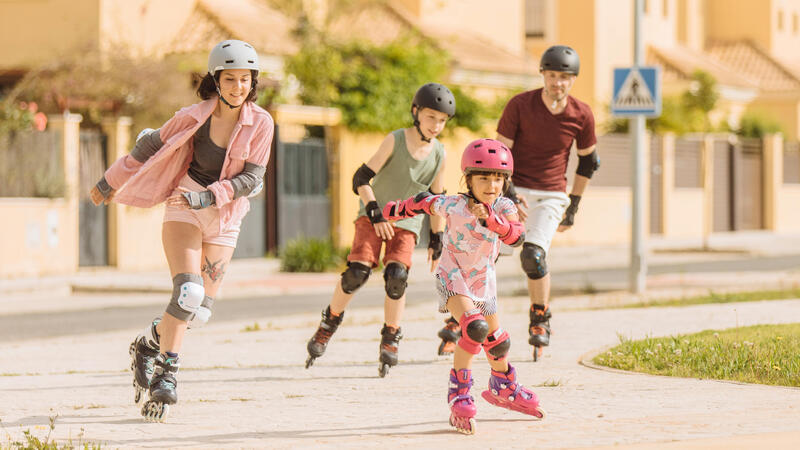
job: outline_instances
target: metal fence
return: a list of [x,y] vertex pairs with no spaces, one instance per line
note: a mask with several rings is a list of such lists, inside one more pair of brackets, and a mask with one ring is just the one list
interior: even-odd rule
[[64,196],[66,185],[64,175],[64,167],[60,131],[50,130],[42,132],[35,131],[15,132],[0,137],[0,197],[46,197],[55,198]]

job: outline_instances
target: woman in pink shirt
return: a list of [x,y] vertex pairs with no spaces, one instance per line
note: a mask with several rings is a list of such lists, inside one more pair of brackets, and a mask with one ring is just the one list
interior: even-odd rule
[[141,133],[132,152],[114,162],[90,193],[94,204],[115,202],[147,208],[166,202],[162,232],[162,240],[173,283],[173,293],[163,317],[154,319],[130,346],[136,403],[142,402],[146,390],[149,398],[140,410],[146,421],[164,421],[171,405],[177,403],[176,376],[179,366],[178,354],[186,328],[202,326],[209,320],[214,299],[236,246],[242,218],[249,210],[248,196],[260,190],[269,157],[274,125],[269,113],[254,104],[259,70],[257,53],[253,47],[243,41],[225,40],[213,48],[209,55],[208,72],[201,81],[196,93],[203,101],[180,110],[158,130],[146,130]]
[[500,327],[497,311],[495,262],[499,252],[500,242],[513,246],[521,245],[525,239],[523,226],[519,221],[517,210],[512,201],[503,197],[513,170],[513,159],[510,150],[501,142],[490,139],[479,139],[469,144],[462,155],[461,167],[466,179],[468,193],[451,196],[435,195],[425,191],[412,198],[386,203],[382,214],[391,221],[423,213],[446,218],[443,253],[436,270],[437,286],[440,295],[439,312],[448,312],[458,319],[462,332],[454,353],[454,360],[449,379],[448,401],[451,409],[450,423],[457,431],[467,434],[475,434],[476,404],[469,392],[473,382],[471,371],[472,359],[483,349],[491,367],[490,388],[482,393],[482,397],[491,404],[531,415],[538,419],[544,418],[544,413],[535,394],[518,383],[515,370],[506,359],[510,346],[509,334]]

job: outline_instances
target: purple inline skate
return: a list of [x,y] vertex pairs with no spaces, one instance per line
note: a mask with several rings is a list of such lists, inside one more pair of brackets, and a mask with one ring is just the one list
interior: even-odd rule
[[476,429],[474,417],[476,414],[476,406],[473,398],[469,393],[473,381],[470,369],[463,369],[459,370],[451,369],[450,374],[450,383],[448,391],[448,400],[451,410],[449,422],[458,432],[465,434],[474,434]]
[[504,373],[492,370],[489,382],[489,389],[482,392],[482,397],[488,402],[494,405],[533,416],[538,420],[543,419],[545,415],[544,410],[539,407],[539,402],[536,394],[523,386],[517,383],[515,369],[509,364],[507,373]]

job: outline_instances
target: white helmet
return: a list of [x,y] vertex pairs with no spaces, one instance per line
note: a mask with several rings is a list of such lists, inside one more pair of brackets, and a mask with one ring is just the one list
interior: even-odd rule
[[214,77],[215,71],[230,69],[246,69],[259,71],[258,56],[256,50],[249,44],[243,41],[237,40],[225,40],[216,45],[210,52],[208,62],[208,73]]

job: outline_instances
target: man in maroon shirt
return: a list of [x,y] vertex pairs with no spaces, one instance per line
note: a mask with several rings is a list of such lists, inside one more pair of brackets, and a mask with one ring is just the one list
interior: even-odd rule
[[[593,173],[600,166],[595,146],[596,142],[594,116],[589,106],[568,94],[579,72],[580,61],[577,53],[571,47],[556,45],[546,50],[541,58],[540,67],[545,87],[516,95],[507,103],[497,128],[497,138],[512,150],[515,168],[512,180],[515,190],[506,194],[520,205],[519,213],[526,225],[526,240],[520,255],[522,267],[529,279],[528,286],[531,301],[529,335],[535,361],[541,355],[542,347],[549,345],[550,328],[549,321],[551,314],[549,310],[550,278],[546,263],[546,255],[556,231],[563,232],[571,227],[582,195]],[[566,168],[573,142],[577,149],[579,162],[571,192],[567,198]]]

